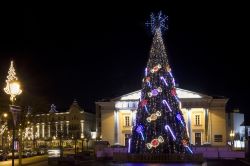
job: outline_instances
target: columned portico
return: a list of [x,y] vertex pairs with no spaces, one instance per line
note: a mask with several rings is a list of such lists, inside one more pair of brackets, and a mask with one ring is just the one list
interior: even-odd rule
[[[177,94],[181,102],[181,111],[182,111],[190,141],[191,144],[196,145],[210,144],[212,145],[221,146],[226,145],[226,134],[225,111],[225,106],[228,99],[224,98],[214,98],[210,96],[177,88]],[[109,141],[110,145],[117,144],[125,145],[125,143],[128,138],[132,133],[132,127],[136,125],[136,112],[139,101],[141,96],[140,91],[138,91],[128,94],[103,102],[96,102],[96,113],[97,117],[96,120],[98,128],[98,132],[97,135],[105,140]]]

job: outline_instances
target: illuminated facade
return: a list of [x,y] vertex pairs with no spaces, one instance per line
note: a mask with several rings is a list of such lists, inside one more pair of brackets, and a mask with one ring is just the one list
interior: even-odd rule
[[81,139],[91,140],[93,136],[92,136],[95,132],[95,115],[82,110],[75,100],[70,107],[66,112],[57,112],[55,105],[52,104],[49,113],[45,114],[28,115],[27,119],[30,124],[25,130],[24,135],[24,140],[26,144],[25,147],[34,146],[44,145],[51,146],[59,146],[60,140],[63,146],[71,145],[75,145],[75,141],[77,142],[77,146],[81,147],[80,142],[81,144]]
[[[227,140],[226,129],[226,116],[225,107],[228,99],[224,98],[213,98],[213,97],[177,88],[177,94],[181,101],[181,109],[186,123],[186,127],[189,135],[191,144],[196,145],[210,144],[214,146],[222,146],[226,145]],[[140,91],[135,91],[135,92],[128,94],[122,96],[108,101],[102,101],[96,102],[96,114],[97,138],[101,138],[102,140],[109,141],[110,145],[118,144],[121,145],[127,145],[128,138],[130,137],[132,132],[132,128],[136,123],[136,111],[138,104],[140,96]]]

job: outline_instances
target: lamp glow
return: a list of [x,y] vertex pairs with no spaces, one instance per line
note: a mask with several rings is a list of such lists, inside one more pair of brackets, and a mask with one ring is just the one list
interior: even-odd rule
[[5,93],[9,95],[10,95],[10,99],[13,104],[15,100],[15,98],[16,96],[21,94],[22,92],[21,88],[20,87],[20,83],[18,82],[18,78],[16,76],[15,70],[13,65],[13,61],[11,61],[11,64],[9,69],[7,78],[6,83],[6,87],[4,89]]

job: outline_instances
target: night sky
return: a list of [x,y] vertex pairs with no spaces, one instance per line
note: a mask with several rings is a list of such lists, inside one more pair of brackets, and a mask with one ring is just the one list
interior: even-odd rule
[[[50,103],[54,103],[60,111],[66,111],[75,98],[80,106],[88,111],[94,111],[94,102],[104,98],[109,99],[140,89],[145,66],[147,61],[152,40],[150,29],[146,28],[145,23],[149,18],[151,12],[162,11],[169,16],[168,29],[163,36],[173,74],[180,88],[219,97],[223,96],[229,98],[228,110],[239,107],[242,112],[248,113],[248,101],[250,89],[249,72],[249,49],[249,10],[246,5],[235,2],[220,3],[209,1],[195,2],[166,1],[142,2],[137,4],[128,1],[112,3],[103,3],[95,2],[91,4],[62,3],[52,4],[21,4],[1,5],[0,18],[0,86],[3,87],[11,59],[14,60],[16,70],[25,92],[31,95],[42,97]],[[0,97],[7,98],[9,97],[1,90]],[[6,104],[0,102],[0,106]]]

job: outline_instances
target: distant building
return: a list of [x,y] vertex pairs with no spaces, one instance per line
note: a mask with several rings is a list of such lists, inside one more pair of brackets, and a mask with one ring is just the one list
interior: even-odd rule
[[[224,98],[215,98],[206,95],[177,88],[177,94],[180,99],[182,104],[181,108],[186,124],[187,129],[191,144],[196,145],[210,144],[217,146],[222,146],[226,145],[227,140],[226,127],[226,116],[225,107],[228,99]],[[132,128],[135,124],[136,112],[140,96],[140,91],[136,91],[131,93],[112,99],[108,101],[102,101],[96,102],[96,115],[97,137],[105,141],[109,141],[110,145],[118,144],[123,145],[127,145],[128,138],[130,137],[132,132]]]
[[95,115],[91,113],[85,112],[78,104],[75,100],[70,107],[66,112],[60,112],[56,110],[56,105],[52,104],[50,109],[47,114],[36,114],[34,115],[29,112],[27,115],[27,126],[25,129],[23,138],[25,147],[36,147],[44,145],[49,146],[59,146],[61,141],[62,146],[73,146],[76,144],[77,147],[81,147],[82,140],[84,140],[84,147],[89,146],[85,144],[87,143],[91,144],[91,142],[87,142],[95,137]]

